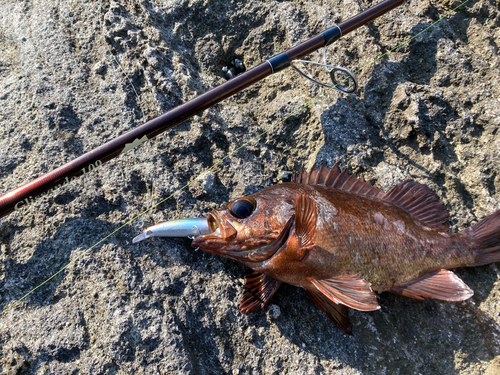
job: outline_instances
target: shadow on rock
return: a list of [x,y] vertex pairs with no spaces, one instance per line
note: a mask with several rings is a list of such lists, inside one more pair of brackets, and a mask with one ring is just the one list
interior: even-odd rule
[[304,291],[290,286],[281,287],[274,302],[281,308],[281,315],[275,322],[282,335],[299,348],[316,356],[320,360],[337,360],[362,372],[377,373],[384,370],[394,374],[419,373],[454,373],[458,366],[464,366],[468,363],[488,362],[498,354],[493,337],[500,332],[500,327],[484,312],[478,309],[474,302],[452,303],[434,300],[419,301],[387,293],[379,294],[380,311],[369,312],[349,311],[353,325],[353,336],[347,336],[335,327],[307,295]]

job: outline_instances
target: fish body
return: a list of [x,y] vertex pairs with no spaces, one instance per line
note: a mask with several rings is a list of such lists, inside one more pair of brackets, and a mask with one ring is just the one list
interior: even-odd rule
[[389,291],[417,299],[434,298],[450,301],[462,301],[474,294],[450,269],[461,267],[474,266],[500,261],[500,210],[472,227],[455,234],[448,234],[448,213],[436,194],[426,186],[413,181],[408,181],[394,187],[386,193],[367,182],[340,170],[336,164],[332,169],[316,166],[308,173],[304,171],[294,177],[293,182],[274,185],[248,197],[239,198],[218,210],[211,211],[207,218],[211,233],[194,238],[193,245],[203,250],[237,260],[251,268],[252,272],[246,276],[246,283],[240,308],[245,313],[267,304],[282,282],[301,287],[307,290],[313,299],[337,326],[347,333],[352,333],[347,308],[366,311],[379,309],[375,292]]
[[403,209],[382,200],[372,199],[335,189],[291,183],[269,187],[256,195],[258,201],[274,190],[280,190],[297,201],[299,196],[304,194],[316,208],[316,219],[305,225],[315,225],[312,246],[300,257],[296,249],[298,246],[296,228],[291,231],[289,241],[282,251],[260,263],[244,262],[250,267],[290,284],[305,287],[311,277],[326,278],[342,275],[358,274],[358,276],[370,282],[371,288],[379,292],[386,291],[436,269],[462,267],[472,262],[472,256],[464,236],[458,234],[450,235],[445,232],[434,231],[417,221]]

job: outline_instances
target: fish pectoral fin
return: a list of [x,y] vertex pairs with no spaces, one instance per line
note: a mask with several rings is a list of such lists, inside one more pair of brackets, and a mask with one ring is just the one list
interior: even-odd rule
[[433,298],[448,301],[462,301],[468,299],[473,295],[473,291],[457,276],[452,271],[441,269],[442,270],[427,274],[419,278],[391,289],[391,292],[416,299]]
[[305,194],[299,194],[295,208],[295,235],[297,238],[297,254],[300,260],[304,259],[308,250],[315,246],[314,243],[314,234],[316,227],[317,217],[317,213],[315,201],[312,198]]
[[262,309],[267,305],[281,284],[281,282],[271,277],[252,270],[245,275],[245,279],[246,281],[244,291],[239,306],[239,310],[245,313],[248,313],[260,307]]
[[342,330],[345,334],[352,335],[352,325],[349,318],[347,306],[335,303],[324,295],[324,294],[315,289],[312,289],[307,291],[311,297],[314,301],[320,308],[337,327]]
[[355,274],[320,280],[311,279],[312,284],[325,296],[337,304],[342,304],[357,310],[364,311],[370,311],[380,309],[378,304],[376,295],[370,287],[370,283]]

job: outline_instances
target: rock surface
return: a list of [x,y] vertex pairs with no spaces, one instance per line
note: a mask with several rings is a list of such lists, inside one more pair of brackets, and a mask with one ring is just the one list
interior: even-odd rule
[[[500,374],[500,273],[498,264],[456,271],[476,293],[466,302],[418,301],[386,293],[379,296],[381,311],[351,313],[355,334],[348,338],[337,329],[302,290],[283,285],[267,310],[244,316],[237,308],[243,285],[244,267],[230,260],[193,250],[188,239],[153,239],[134,246],[131,242],[141,225],[176,218],[200,216],[230,200],[278,182],[284,172],[325,161],[331,166],[335,161],[386,189],[408,178],[433,187],[450,211],[452,231],[459,231],[500,208],[500,56],[500,16],[497,2],[470,0],[438,24],[424,30],[461,3],[454,1],[412,0],[369,25],[356,30],[328,48],[329,60],[359,73],[360,89],[349,96],[333,90],[281,123],[283,119],[326,90],[303,79],[290,69],[272,76],[160,136],[0,221],[0,308],[6,308],[69,263],[76,261],[0,317],[0,374],[164,374],[168,373],[217,374],[334,374],[383,373]],[[238,56],[249,68],[346,19],[375,2],[346,0],[262,1],[192,0],[139,1],[42,1],[4,2],[0,7],[0,193],[4,193],[92,149],[224,81],[222,67]],[[90,247],[152,205],[174,193],[172,197],[88,251]],[[231,152],[222,163],[180,192],[175,192]],[[423,30],[422,34],[372,64],[374,59]]]

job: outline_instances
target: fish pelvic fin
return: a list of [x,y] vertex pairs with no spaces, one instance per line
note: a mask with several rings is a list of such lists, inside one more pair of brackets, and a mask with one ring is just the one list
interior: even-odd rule
[[281,282],[271,277],[252,270],[245,275],[245,288],[239,306],[239,310],[245,313],[248,313],[253,311],[260,307],[262,310],[267,305],[280,286]]
[[316,288],[320,292],[334,303],[345,305],[354,309],[362,311],[371,311],[380,309],[380,306],[378,305],[377,298],[371,287],[369,282],[354,275],[349,275],[326,279],[317,280],[315,279],[310,279],[311,282]]
[[421,300],[425,298],[431,298],[448,301],[462,301],[468,299],[473,295],[473,291],[456,275],[451,271],[442,269],[438,271],[424,275],[419,278],[401,285],[391,290],[391,292],[408,297]]
[[348,312],[348,308],[344,305],[338,304],[327,298],[324,294],[319,291],[315,289],[309,289],[308,292],[312,299],[336,326],[346,334],[352,335],[352,325],[349,318]]
[[469,266],[477,266],[484,265],[496,262],[500,262],[500,209],[471,227],[464,230],[461,233],[468,236],[472,239],[471,244],[471,248],[475,250],[477,254],[474,260],[476,262]]
[[314,243],[314,234],[316,227],[317,215],[316,204],[312,198],[305,194],[299,194],[295,208],[295,234],[297,238],[297,254],[300,260],[303,260],[306,256],[308,250],[315,246]]

